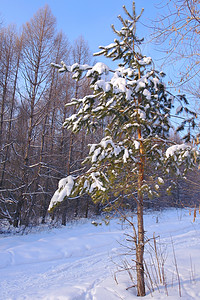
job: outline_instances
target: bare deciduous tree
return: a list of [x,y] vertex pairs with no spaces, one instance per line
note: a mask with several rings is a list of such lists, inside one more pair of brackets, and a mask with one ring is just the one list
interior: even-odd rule
[[[35,202],[36,194],[30,192],[30,186],[33,185],[36,193],[38,184],[32,175],[30,180],[29,174],[33,172],[35,168],[30,166],[32,164],[31,159],[33,153],[32,151],[33,147],[38,147],[37,140],[37,126],[41,121],[43,117],[44,105],[42,102],[43,98],[42,97],[46,88],[46,81],[49,71],[49,63],[53,46],[53,42],[55,30],[55,18],[52,14],[50,9],[47,5],[43,8],[38,10],[38,11],[31,20],[24,25],[23,30],[23,36],[22,65],[21,70],[26,88],[23,98],[28,106],[28,115],[29,115],[27,136],[24,147],[25,147],[25,151],[23,159],[24,163],[22,181],[25,185],[20,197],[16,211],[15,220],[15,226],[18,226],[20,218],[20,213],[22,206],[26,208],[26,213],[23,220],[27,225],[30,212]],[[38,169],[39,165],[35,167]]]
[[175,76],[174,80],[178,80],[180,86],[187,82],[193,80],[199,81],[200,49],[199,50],[200,38],[200,16],[199,18],[200,10],[200,5],[199,1],[193,0],[180,0],[176,1],[172,0],[165,0],[161,2],[162,4],[162,10],[160,9],[162,15],[160,17],[157,21],[153,22],[154,28],[153,38],[155,39],[161,50],[165,52],[165,57],[164,62],[173,64],[176,63],[177,65],[178,72]]

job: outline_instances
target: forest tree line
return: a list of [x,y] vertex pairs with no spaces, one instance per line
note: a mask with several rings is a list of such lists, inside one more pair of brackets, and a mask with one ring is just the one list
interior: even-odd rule
[[[70,65],[74,63],[85,64],[92,64],[92,56],[88,45],[83,37],[79,37],[71,45],[63,33],[56,30],[56,20],[49,7],[45,6],[37,11],[31,20],[24,24],[20,34],[14,25],[0,27],[0,163],[0,219],[6,219],[14,226],[44,223],[50,218],[53,222],[61,222],[64,226],[69,218],[87,217],[100,213],[102,209],[98,204],[94,204],[87,195],[73,199],[67,198],[50,216],[47,211],[51,197],[57,188],[58,180],[70,174],[77,175],[83,167],[82,162],[88,151],[88,144],[98,142],[102,136],[103,128],[94,134],[87,134],[83,129],[76,135],[62,127],[66,117],[74,113],[70,108],[64,106],[74,98],[80,98],[89,93],[89,80],[84,78],[78,82],[73,81],[70,73],[58,74],[57,70],[50,66],[50,62],[59,63],[63,60]],[[190,174],[188,182],[174,178],[175,188],[170,195],[161,192],[161,197],[157,199],[145,199],[145,208],[155,208],[167,206],[193,205],[199,201],[198,170]],[[133,203],[129,200],[128,204],[130,209],[134,209]]]

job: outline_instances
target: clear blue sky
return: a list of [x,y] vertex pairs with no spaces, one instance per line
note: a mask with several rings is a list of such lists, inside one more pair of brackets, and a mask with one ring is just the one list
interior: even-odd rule
[[[19,28],[31,18],[36,13],[38,9],[48,4],[57,20],[57,29],[58,31],[62,30],[66,35],[71,43],[81,35],[87,40],[92,53],[97,52],[99,45],[106,45],[112,43],[115,37],[110,25],[114,23],[118,29],[120,24],[117,18],[118,14],[123,14],[122,6],[125,5],[129,11],[132,6],[132,0],[52,0],[0,0],[0,18],[2,18],[5,26],[6,26],[13,22]],[[155,20],[163,11],[157,7],[161,7],[162,0],[135,0],[136,6],[136,12],[139,13],[143,7],[144,9],[144,13],[140,21],[146,25],[151,25],[150,20]],[[158,48],[156,49],[155,45],[147,44],[142,53],[152,57],[158,68],[160,64],[159,59],[162,55]],[[171,65],[169,66],[165,65],[163,71],[167,73],[166,84],[176,73],[175,66]],[[139,37],[148,39],[150,31],[147,27],[141,25],[139,28]],[[99,56],[98,60],[107,63],[111,66],[110,62]]]
[[[48,4],[57,20],[57,29],[63,31],[71,42],[81,35],[88,41],[91,52],[98,52],[98,45],[106,45],[112,42],[114,36],[110,26],[113,22],[117,26],[118,23],[117,16],[123,12],[122,7],[124,3],[128,9],[131,9],[132,4],[132,0],[101,0],[97,1],[93,0],[0,0],[0,14],[5,26],[11,23],[15,23],[19,28],[34,15],[38,9],[46,4]],[[143,6],[145,10],[141,21],[148,25],[150,17],[152,20],[161,12],[154,6],[160,2],[160,0],[136,0],[136,11],[139,12]],[[148,34],[148,29],[144,27],[140,27],[140,37],[147,36]],[[146,52],[148,52],[149,45]]]

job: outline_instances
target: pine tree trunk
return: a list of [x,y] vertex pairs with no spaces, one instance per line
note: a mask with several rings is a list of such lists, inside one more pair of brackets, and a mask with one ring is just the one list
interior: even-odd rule
[[137,210],[137,216],[138,232],[138,236],[136,250],[136,262],[137,282],[137,295],[140,296],[145,296],[145,290],[144,269],[144,226],[143,217],[144,219],[143,212],[143,195],[142,195],[140,190],[143,184],[144,176],[144,164],[143,149],[143,145],[141,139],[141,131],[139,128],[138,133],[138,137],[140,141],[140,160],[139,164],[138,185],[138,189]]
[[[145,289],[144,270],[144,226],[143,217],[144,219],[143,212],[143,196],[141,192],[141,188],[143,184],[144,176],[144,167],[145,163],[144,156],[144,147],[142,141],[142,131],[140,126],[137,133],[139,142],[140,142],[140,159],[139,163],[138,184],[138,189],[137,210],[137,218],[138,232],[138,236],[136,250],[136,261],[137,283],[137,296],[145,296]],[[141,99],[139,96],[138,101],[138,110],[141,103]],[[138,77],[141,78],[140,69],[139,67],[138,72]],[[140,118],[139,113],[137,117],[138,119],[138,123],[140,123]]]
[[138,200],[137,211],[138,232],[138,238],[136,250],[136,261],[137,281],[137,295],[140,296],[145,296],[145,289],[144,270],[144,234],[143,215],[143,200],[141,195]]
[[[137,281],[137,295],[140,296],[145,296],[145,290],[144,269],[144,225],[143,218],[144,220],[143,211],[143,195],[142,195],[140,190],[142,186],[144,178],[144,165],[143,148],[142,141],[140,141],[140,160],[139,164],[138,185],[138,189],[137,210],[137,218],[138,232],[138,236],[136,248],[136,261]],[[139,129],[138,134],[139,139],[141,139],[141,132]]]

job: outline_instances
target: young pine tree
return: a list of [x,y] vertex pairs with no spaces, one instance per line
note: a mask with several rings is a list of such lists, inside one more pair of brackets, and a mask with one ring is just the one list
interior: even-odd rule
[[[173,98],[168,94],[162,81],[162,74],[153,69],[152,58],[142,55],[139,47],[141,40],[136,35],[136,24],[141,15],[136,16],[135,5],[133,1],[133,13],[131,14],[123,7],[128,19],[119,18],[122,24],[121,30],[117,30],[112,26],[114,32],[117,36],[113,43],[105,47],[100,47],[101,51],[94,55],[104,55],[108,58],[120,61],[117,70],[112,70],[103,63],[97,63],[93,66],[76,64],[68,66],[62,61],[62,66],[53,64],[61,72],[74,72],[73,79],[78,80],[84,76],[90,78],[93,93],[81,99],[72,99],[71,103],[66,105],[74,106],[76,112],[65,120],[64,127],[78,133],[84,127],[89,131],[95,130],[104,123],[105,127],[103,139],[97,144],[89,145],[90,149],[89,154],[85,160],[86,165],[91,167],[77,177],[69,176],[60,180],[57,190],[51,200],[49,211],[66,198],[86,193],[90,194],[94,202],[110,203],[111,207],[119,208],[125,196],[136,202],[137,210],[137,227],[135,231],[135,237],[137,284],[137,290],[138,296],[145,296],[144,265],[143,261],[145,241],[143,218],[143,197],[158,195],[159,186],[164,183],[164,176],[171,171],[175,172],[177,176],[185,174],[186,170],[194,165],[196,150],[187,144],[173,145],[169,138],[169,131],[171,127],[170,116],[173,105]],[[188,110],[184,108],[185,98],[181,96],[176,98],[182,103],[178,111]],[[154,166],[152,174],[148,168],[150,164]],[[188,121],[194,125],[194,115]],[[187,120],[180,125],[181,130]],[[157,174],[163,174],[162,178]],[[112,204],[110,200],[112,195]]]

